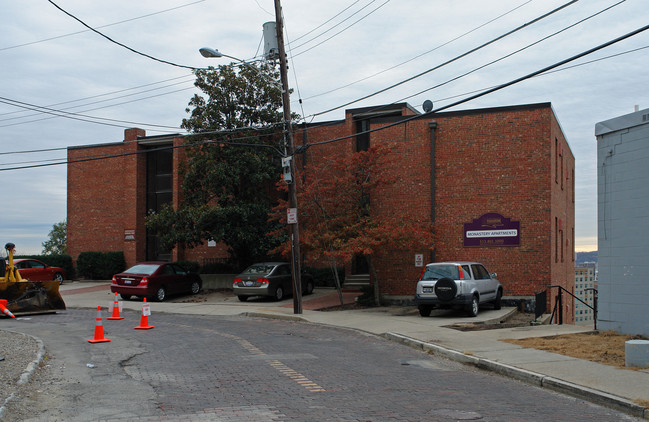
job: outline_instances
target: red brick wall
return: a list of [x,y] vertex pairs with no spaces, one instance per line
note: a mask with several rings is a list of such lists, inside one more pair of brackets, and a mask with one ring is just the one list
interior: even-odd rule
[[[431,222],[431,120],[438,122],[435,137],[435,261],[466,260],[483,262],[491,272],[497,272],[508,296],[531,296],[558,282],[570,287],[573,250],[572,229],[574,225],[574,185],[565,179],[563,191],[554,180],[554,145],[556,136],[564,154],[564,173],[574,174],[574,160],[549,104],[438,114],[432,119],[418,119],[371,134],[371,145],[388,142],[394,149],[393,165],[385,170],[391,172],[398,181],[392,186],[372,196],[372,212],[396,213],[403,217]],[[495,212],[520,223],[520,246],[512,247],[467,248],[463,246],[463,225],[489,212]],[[429,250],[389,251],[376,261],[383,294],[397,296],[412,296],[421,269],[414,265],[415,253],[424,254],[424,260],[429,263],[432,256]],[[309,143],[353,134],[352,116],[349,112],[344,123],[316,128],[308,132]],[[570,236],[567,245],[564,238],[564,262],[554,263],[554,216],[561,218]],[[337,149],[342,153],[353,151],[353,139],[310,148],[307,160],[317,160],[319,154]],[[390,121],[373,121],[371,129],[386,125]]]
[[[393,175],[398,182],[371,195],[372,212],[397,214],[402,218],[431,223],[432,197],[434,193],[434,243],[429,250],[386,251],[375,260],[383,294],[391,296],[412,296],[421,268],[414,265],[414,254],[424,254],[424,262],[434,260],[467,260],[483,262],[503,283],[506,296],[531,296],[552,284],[559,284],[573,291],[574,240],[574,158],[549,103],[534,105],[436,114],[431,118],[420,118],[370,134],[370,145],[385,143],[393,147],[394,161],[384,169]],[[86,148],[69,148],[68,185],[68,250],[75,260],[80,252],[94,250],[105,251],[124,250],[128,265],[145,258],[145,155],[139,154],[101,160],[73,163],[79,157],[133,152],[141,148],[136,141]],[[467,248],[463,247],[463,225],[489,212],[495,212],[520,223],[520,247]],[[295,132],[295,144],[300,145],[306,140],[309,144],[352,135],[355,130],[354,113],[348,109],[345,120],[310,125],[305,134],[301,127]],[[352,154],[355,149],[354,137],[337,142],[312,146],[297,166],[302,168],[326,153]],[[224,245],[209,248],[206,244],[193,249],[175,251],[174,258],[200,261],[204,258],[226,257]],[[179,204],[181,180],[177,173],[178,164],[186,157],[183,147],[174,151],[174,205]],[[435,185],[431,185],[431,121],[435,121]],[[372,120],[371,129],[397,121],[402,117]],[[124,242],[124,230],[136,230],[136,241]],[[126,130],[125,140],[134,140],[144,132]],[[402,115],[413,115],[412,108],[402,107]],[[178,146],[183,142],[177,138],[173,143]]]

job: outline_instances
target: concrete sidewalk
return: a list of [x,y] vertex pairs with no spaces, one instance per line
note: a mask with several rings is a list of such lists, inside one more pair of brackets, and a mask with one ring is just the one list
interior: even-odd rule
[[[340,304],[338,293],[330,289],[317,289],[314,294],[303,298],[303,314],[294,315],[292,298],[278,303],[263,299],[250,299],[244,303],[228,292],[218,292],[173,298],[168,302],[151,304],[151,319],[155,322],[155,312],[161,312],[206,315],[246,315],[260,317],[292,319],[365,331],[398,342],[530,383],[623,411],[634,416],[649,419],[649,410],[637,403],[649,403],[649,369],[639,370],[622,369],[511,344],[499,340],[567,334],[592,331],[589,327],[569,325],[548,325],[477,331],[459,331],[446,327],[453,324],[470,322],[462,313],[435,310],[432,317],[422,318],[411,308],[386,307],[325,312],[312,310]],[[109,283],[73,282],[61,286],[61,293],[68,307],[81,308],[95,308],[100,305],[106,311],[115,297],[110,292]],[[514,308],[497,310],[483,309],[471,322],[501,321]],[[124,309],[141,310],[141,301],[121,301]],[[345,303],[353,303],[356,293],[348,292],[343,295]]]

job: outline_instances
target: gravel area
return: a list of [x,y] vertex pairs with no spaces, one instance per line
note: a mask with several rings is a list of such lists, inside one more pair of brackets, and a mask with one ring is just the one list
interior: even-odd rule
[[34,369],[34,362],[42,353],[42,343],[38,340],[30,336],[24,334],[0,329],[0,420],[2,417],[2,412],[5,406],[11,399],[19,384],[23,384],[28,381],[27,372]]

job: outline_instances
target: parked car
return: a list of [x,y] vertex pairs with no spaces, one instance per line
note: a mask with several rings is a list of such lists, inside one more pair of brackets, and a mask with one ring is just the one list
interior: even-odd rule
[[19,271],[22,278],[32,281],[49,281],[54,280],[62,283],[65,278],[65,271],[59,267],[50,266],[36,259],[28,259],[14,259],[13,261],[14,265]]
[[[290,264],[285,262],[265,262],[254,264],[235,277],[233,284],[233,291],[240,301],[246,301],[249,297],[256,296],[265,296],[272,297],[277,301],[281,300],[287,295],[292,294],[292,277]],[[304,296],[313,293],[314,285],[313,277],[309,274],[303,273],[301,278],[302,282],[302,292]]]
[[492,302],[495,309],[501,309],[501,301],[503,293],[502,285],[496,278],[496,273],[490,274],[482,264],[475,262],[442,262],[428,264],[423,271],[416,288],[415,302],[421,316],[429,316],[435,307],[461,307],[465,309],[469,316],[474,317],[478,315],[480,304]]
[[158,301],[164,301],[168,295],[185,293],[198,294],[202,287],[202,281],[199,275],[188,272],[178,264],[172,263],[152,261],[139,263],[121,273],[114,275],[112,279],[111,292],[118,293],[125,300],[129,300],[132,296],[145,297]]

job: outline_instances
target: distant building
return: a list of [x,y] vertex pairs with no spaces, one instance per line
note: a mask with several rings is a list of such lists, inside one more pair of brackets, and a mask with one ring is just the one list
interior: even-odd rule
[[577,263],[575,267],[575,286],[574,295],[583,302],[575,301],[575,315],[574,320],[576,325],[592,325],[594,322],[594,301],[595,297],[593,289],[597,289],[597,264],[593,262],[588,262],[584,263]]
[[599,327],[624,333],[649,335],[649,284],[648,280],[649,266],[649,108],[605,121],[596,124],[598,179],[598,258],[599,309],[598,313]]

